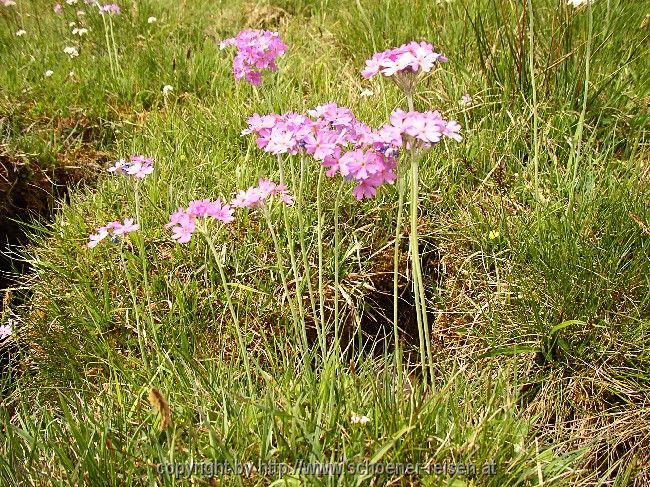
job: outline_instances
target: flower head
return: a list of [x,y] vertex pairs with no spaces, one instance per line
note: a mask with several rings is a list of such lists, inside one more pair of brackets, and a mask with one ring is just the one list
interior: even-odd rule
[[262,205],[264,202],[272,197],[278,197],[284,203],[290,206],[295,202],[289,191],[286,185],[279,185],[265,178],[260,178],[257,186],[250,187],[246,190],[240,190],[230,204],[236,208],[254,208]]
[[363,425],[369,422],[370,422],[370,418],[364,415],[360,415],[354,412],[352,412],[351,417],[351,422],[354,424],[359,424]]
[[64,53],[69,55],[72,58],[76,57],[79,55],[78,51],[76,47],[69,46],[64,48]]
[[244,79],[253,85],[260,85],[262,73],[265,68],[273,71],[277,71],[276,59],[284,54],[287,48],[280,38],[278,33],[264,30],[247,29],[240,32],[234,37],[223,40],[220,44],[220,48],[223,49],[228,46],[234,45],[237,51],[233,61],[233,73],[236,80],[240,80]]
[[0,0],[0,4],[4,6],[5,7],[15,6],[16,4],[14,0]]
[[123,159],[116,161],[113,166],[109,167],[107,171],[122,175],[130,175],[135,177],[141,179],[152,173],[154,169],[153,164],[153,159],[151,158],[139,155],[135,155],[130,157],[128,162]]
[[54,5],[53,10],[56,14],[60,14],[62,12],[62,8],[61,4],[58,3]]
[[171,214],[169,222],[164,227],[172,229],[172,238],[179,243],[188,243],[191,239],[192,235],[196,229],[197,218],[213,218],[224,223],[231,223],[234,219],[234,209],[228,204],[226,204],[219,198],[213,201],[209,199],[197,200],[190,201],[186,209],[179,207],[177,211]]
[[113,221],[108,223],[104,226],[96,228],[96,233],[90,235],[87,245],[88,248],[93,248],[98,245],[101,241],[110,236],[113,239],[117,239],[118,236],[133,232],[139,230],[139,225],[134,223],[133,219],[126,218],[122,224],[120,221]]
[[157,18],[153,16],[149,16],[151,17],[148,17],[147,22],[150,24],[157,22]]
[[398,75],[408,73],[428,72],[439,62],[446,62],[448,59],[442,54],[435,52],[432,45],[426,42],[416,42],[414,41],[394,48],[374,54],[371,59],[366,61],[366,67],[362,71],[362,75],[367,78],[372,77],[380,73],[386,76]]
[[99,6],[99,10],[102,15],[106,13],[111,14],[118,14],[122,13],[120,8],[117,4],[113,3],[111,4],[101,5]]
[[570,6],[575,7],[580,7],[584,5],[588,5],[588,4],[592,3],[592,0],[568,0],[567,4]]
[[51,70],[47,70],[44,74],[45,77],[50,77],[55,73]]
[[14,34],[19,37],[23,36],[27,33],[24,29],[20,29]]

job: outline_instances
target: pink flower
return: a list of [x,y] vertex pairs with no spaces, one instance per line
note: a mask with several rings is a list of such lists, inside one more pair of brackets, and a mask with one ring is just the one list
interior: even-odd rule
[[[397,158],[403,148],[409,149],[415,147],[426,150],[446,137],[460,142],[460,125],[455,121],[446,121],[438,111],[423,112],[406,112],[397,108],[390,116],[390,122],[375,130],[356,119],[352,111],[335,103],[326,103],[306,112],[311,118],[295,113],[261,115],[255,114],[248,119],[248,128],[242,131],[242,135],[253,134],[259,148],[274,154],[303,152],[320,161],[327,170],[326,175],[331,178],[338,173],[347,180],[357,183],[352,193],[359,199],[375,196],[377,190],[381,185],[394,183],[396,179]],[[273,187],[273,183],[261,179],[259,185],[239,192],[232,202],[232,206],[252,208],[262,204],[271,195],[277,195],[289,205],[294,201],[289,195]],[[427,45],[412,43],[412,51],[400,61],[412,67],[417,63],[417,68],[428,69],[427,59]]]
[[279,185],[265,178],[260,178],[258,182],[258,186],[248,188],[247,190],[240,190],[231,202],[232,207],[249,208],[254,208],[262,205],[264,202],[272,197],[277,196],[284,203],[290,206],[294,204],[294,199],[290,194],[286,185]]
[[291,152],[295,149],[297,142],[295,138],[295,134],[290,130],[281,126],[276,126],[271,130],[265,150],[273,154],[281,154]]
[[213,201],[209,199],[195,200],[189,202],[187,209],[179,207],[177,211],[171,214],[169,222],[164,227],[172,229],[172,238],[179,243],[188,243],[191,239],[192,234],[195,232],[197,219],[210,217],[225,223],[230,223],[235,220],[233,215],[234,211],[231,205],[222,203],[222,199],[218,198]]
[[267,69],[273,71],[277,71],[276,59],[284,54],[287,48],[280,38],[278,33],[264,30],[258,30],[249,29],[241,31],[236,37],[226,39],[220,43],[220,49],[230,46],[235,46],[237,50],[233,63],[233,73],[236,80],[246,79],[252,85],[257,85],[261,84],[262,76],[262,70]]
[[106,224],[105,226],[96,228],[96,233],[89,236],[89,241],[87,244],[87,248],[93,248],[99,244],[103,240],[110,235],[112,239],[117,240],[117,236],[137,231],[140,229],[139,225],[134,223],[133,219],[126,218],[123,224],[118,221],[113,221]]
[[122,13],[120,8],[117,4],[113,3],[113,4],[100,5],[99,10],[102,15],[105,13],[114,14],[118,14]]
[[366,66],[361,73],[365,78],[370,78],[380,73],[386,76],[402,75],[408,73],[429,72],[439,62],[445,62],[448,60],[444,55],[434,52],[433,47],[430,43],[424,42],[411,42],[398,47],[374,54],[371,59],[366,61]]
[[154,159],[139,155],[129,157],[129,162],[127,162],[123,159],[116,161],[113,166],[109,167],[108,171],[118,174],[125,175],[131,175],[137,178],[142,179],[153,172],[154,169],[153,164],[153,160]]
[[53,9],[56,14],[60,14],[62,12],[62,8],[61,4],[58,3],[54,5]]

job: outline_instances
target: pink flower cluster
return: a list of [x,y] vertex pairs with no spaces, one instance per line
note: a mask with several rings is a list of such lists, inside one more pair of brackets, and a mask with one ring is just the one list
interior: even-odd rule
[[279,185],[267,179],[260,178],[257,185],[244,190],[239,191],[231,203],[232,207],[247,208],[254,208],[262,205],[268,199],[273,196],[277,196],[284,203],[289,206],[293,206],[294,200],[289,193],[286,185]]
[[105,13],[112,14],[118,14],[122,13],[120,8],[117,4],[113,3],[113,4],[100,5],[99,10],[102,15]]
[[210,217],[221,221],[227,223],[234,221],[233,210],[229,204],[224,204],[220,198],[213,201],[209,199],[197,200],[191,201],[186,209],[179,207],[177,211],[170,215],[170,221],[165,226],[165,228],[171,228],[173,233],[172,238],[176,240],[180,243],[186,243],[190,241],[192,235],[196,229],[196,222],[198,218],[205,218]]
[[442,54],[434,52],[433,47],[429,42],[412,42],[381,52],[374,54],[371,59],[367,60],[365,69],[360,73],[366,78],[370,78],[380,73],[386,76],[398,75],[407,73],[428,72],[439,62],[447,62],[449,59]]
[[279,185],[267,179],[260,178],[257,186],[251,187],[246,190],[239,191],[230,203],[225,203],[219,198],[214,201],[208,199],[191,201],[186,209],[180,207],[177,211],[170,215],[170,220],[164,228],[171,228],[173,233],[172,238],[181,243],[188,243],[196,229],[196,220],[200,218],[211,217],[226,223],[234,222],[234,208],[253,208],[261,206],[266,200],[277,196],[284,204],[293,205],[294,199],[289,193],[285,185]]
[[284,54],[287,48],[280,38],[278,33],[270,31],[249,29],[241,31],[236,37],[226,39],[219,44],[221,49],[231,45],[236,46],[237,52],[233,62],[233,72],[236,80],[246,79],[251,85],[259,85],[261,82],[262,72],[265,68],[273,71],[277,71],[276,59]]
[[126,218],[123,224],[118,221],[109,222],[106,226],[96,228],[96,233],[90,235],[87,245],[88,248],[93,248],[99,244],[104,239],[109,236],[115,241],[117,240],[117,236],[136,231],[140,228],[138,224],[134,224],[133,219]]
[[443,136],[462,141],[458,122],[444,120],[439,112],[406,112],[395,109],[389,123],[376,130],[357,120],[352,111],[331,102],[308,111],[308,116],[295,113],[261,115],[255,114],[248,119],[248,128],[242,131],[242,135],[254,134],[258,147],[272,154],[295,154],[302,152],[321,162],[327,169],[326,175],[331,178],[338,173],[346,179],[356,183],[353,193],[358,200],[375,196],[377,188],[385,183],[393,183],[396,179],[397,157],[402,147],[410,147],[412,142],[425,149],[440,141]]
[[141,155],[130,156],[129,163],[123,159],[115,162],[113,166],[109,167],[107,171],[122,175],[131,175],[141,179],[152,173],[154,169],[152,159]]

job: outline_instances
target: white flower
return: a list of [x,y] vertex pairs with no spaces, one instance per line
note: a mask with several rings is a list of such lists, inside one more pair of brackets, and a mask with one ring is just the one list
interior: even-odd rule
[[360,96],[363,97],[370,97],[374,95],[374,93],[372,90],[368,89],[362,89],[360,93]]
[[87,15],[86,14],[86,12],[82,10],[80,10],[76,12],[76,15],[80,17],[81,16]]
[[19,37],[24,36],[26,33],[26,31],[22,29],[21,29],[17,31],[15,35]]
[[354,412],[352,412],[351,417],[351,422],[354,424],[361,424],[363,425],[369,422],[370,422],[370,418],[366,416],[361,416]]
[[0,2],[3,6],[7,7],[11,6],[15,6],[16,5],[15,1],[11,0],[0,0]]
[[466,93],[466,94],[463,95],[459,101],[459,104],[462,106],[467,106],[471,105],[472,101],[472,99],[470,95]]
[[74,77],[75,75],[74,71],[70,71],[69,73],[69,77]]
[[84,35],[88,33],[88,29],[86,28],[76,28],[76,27],[72,30],[72,34],[76,34],[80,36]]
[[592,3],[592,1],[590,0],[568,0],[567,4],[574,7],[578,7]]
[[51,70],[47,70],[44,74],[45,77],[48,77],[52,76],[54,72]]
[[170,85],[164,85],[164,88],[163,86],[162,91],[163,95],[167,95],[169,93],[173,91],[173,87]]
[[69,5],[74,5],[76,4],[78,0],[66,0],[66,3]]
[[153,16],[150,16],[147,20],[148,23],[151,24],[157,22],[157,18]]
[[78,51],[76,47],[65,47],[64,49],[64,53],[69,55],[72,58],[76,57],[79,55]]
[[8,324],[0,326],[0,339],[4,340],[5,339],[9,337],[12,333],[12,323],[11,318],[8,323]]

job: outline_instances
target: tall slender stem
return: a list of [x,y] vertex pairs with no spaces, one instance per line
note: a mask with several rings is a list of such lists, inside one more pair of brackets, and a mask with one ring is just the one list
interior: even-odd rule
[[109,24],[110,32],[112,43],[114,55],[115,66],[116,74],[119,74],[120,70],[120,68],[118,58],[117,43],[116,45],[113,29],[112,17],[109,14]]
[[587,8],[588,10],[588,35],[585,58],[585,75],[583,95],[583,101],[580,116],[574,137],[575,155],[572,154],[573,166],[570,196],[567,212],[571,211],[574,200],[576,183],[578,175],[578,166],[581,158],[582,144],[582,137],[586,113],[590,72],[590,63],[593,32],[593,15],[591,2],[588,2]]
[[104,30],[107,52],[109,59],[111,74],[115,77],[115,69],[113,61],[113,57],[111,45],[109,37],[108,27],[104,15],[101,16]]
[[320,328],[319,330],[321,345],[323,356],[325,356],[326,352],[325,338],[326,328],[324,308],[324,303],[325,299],[324,294],[323,269],[323,224],[322,201],[322,183],[324,171],[323,165],[320,168],[317,186],[317,216],[318,220],[317,225],[318,255],[318,275],[319,293],[320,315]]
[[[302,344],[306,353],[308,350],[308,342],[304,317],[304,306],[302,298],[302,291],[301,280],[298,271],[297,261],[295,257],[295,253],[293,233],[290,223],[286,205],[282,204],[283,219],[287,236],[287,240],[290,259],[295,285],[295,292],[298,308],[297,324],[300,323]],[[285,174],[282,156],[278,153],[278,162],[280,170],[280,184],[285,185]],[[286,298],[290,299],[288,293]]]
[[308,258],[308,251],[305,240],[305,230],[303,210],[304,206],[304,201],[303,190],[305,183],[306,164],[304,154],[301,154],[300,167],[300,180],[298,188],[297,203],[297,211],[299,222],[299,234],[302,258],[305,275],[307,282],[310,303],[315,324],[318,326],[318,322],[316,308],[316,303],[311,278],[311,267]]
[[122,265],[127,281],[133,304],[133,307],[136,319],[136,329],[138,336],[138,342],[142,359],[146,368],[149,369],[149,364],[145,344],[146,333],[141,324],[136,292],[129,272],[127,266],[124,256],[123,247],[120,251],[120,257]]
[[230,292],[229,287],[221,259],[217,252],[212,239],[205,225],[202,231],[210,250],[217,265],[221,281],[226,297],[227,305],[233,321],[240,351],[243,360],[247,378],[249,392],[252,396],[253,390],[253,385],[250,372],[250,367],[248,353],[242,334],[238,317],[233,305]]
[[[279,240],[273,226],[268,205],[264,204],[262,209],[274,244],[279,273],[283,287],[290,309],[292,315],[292,319],[295,327],[299,327],[299,319],[289,290],[280,247]],[[299,332],[297,336],[301,336]]]
[[[144,290],[147,302],[148,310],[150,310],[149,315],[149,320],[152,332],[156,345],[158,345],[157,331],[151,313],[152,308],[151,304],[150,289],[149,285],[146,252],[144,243],[144,239],[140,238],[138,241],[138,248],[143,270],[143,276]],[[135,205],[136,223],[142,225],[141,219],[140,202],[140,182],[136,180],[135,189]]]
[[339,254],[340,240],[339,215],[341,195],[344,183],[342,180],[341,182],[335,199],[334,208],[334,281],[334,345],[336,351],[339,346],[339,333],[340,329],[339,318],[339,296],[340,292],[339,288],[340,256]]
[[533,137],[534,153],[533,157],[534,169],[534,185],[535,197],[539,203],[541,200],[539,182],[539,146],[538,123],[538,112],[537,95],[534,62],[534,19],[532,5],[532,0],[527,0],[529,21],[529,67],[532,91],[533,111]]

